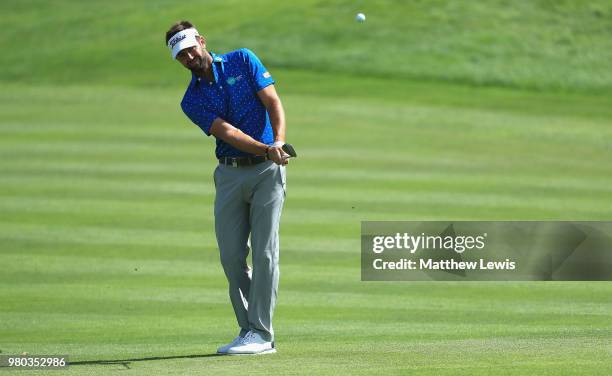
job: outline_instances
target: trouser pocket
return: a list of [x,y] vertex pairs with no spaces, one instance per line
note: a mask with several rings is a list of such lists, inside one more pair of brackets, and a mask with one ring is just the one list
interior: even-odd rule
[[284,166],[277,166],[279,167],[279,171],[280,181],[283,191],[285,197],[286,197],[287,191],[287,184],[286,171],[286,167]]
[[217,176],[219,169],[219,164],[215,169],[213,173],[213,180],[215,188],[217,188],[217,184],[218,180]]

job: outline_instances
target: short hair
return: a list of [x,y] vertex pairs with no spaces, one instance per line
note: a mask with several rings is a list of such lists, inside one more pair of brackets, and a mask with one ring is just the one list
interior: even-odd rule
[[169,40],[176,34],[181,31],[194,27],[192,23],[186,20],[182,20],[173,24],[170,28],[166,33],[166,44],[167,46]]

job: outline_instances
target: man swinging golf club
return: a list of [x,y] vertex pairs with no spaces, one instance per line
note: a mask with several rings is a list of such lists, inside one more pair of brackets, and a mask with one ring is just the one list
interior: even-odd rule
[[[171,26],[166,35],[166,42],[173,58],[191,71],[192,76],[181,103],[182,111],[208,136],[213,135],[216,139],[216,157],[220,161],[214,172],[216,193],[214,210],[216,235],[222,265],[229,284],[229,294],[240,330],[239,335],[228,344],[217,349],[220,354],[262,354],[275,352],[272,319],[276,301],[279,276],[279,223],[285,196],[287,158],[295,155],[293,148],[285,143],[285,116],[281,102],[275,90],[273,78],[253,52],[245,48],[221,55],[207,51],[205,39],[189,21],[181,21]],[[247,263],[249,235],[252,252],[252,276]]]

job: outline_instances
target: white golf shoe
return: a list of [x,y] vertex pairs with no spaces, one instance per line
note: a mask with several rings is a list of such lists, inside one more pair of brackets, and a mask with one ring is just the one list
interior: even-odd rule
[[231,347],[235,346],[240,343],[240,341],[243,337],[238,336],[234,339],[230,342],[230,343],[220,347],[217,349],[217,353],[220,354],[227,354],[227,352]]
[[274,342],[269,342],[262,338],[257,332],[249,331],[235,346],[231,347],[227,350],[227,355],[244,355],[267,354],[275,353]]

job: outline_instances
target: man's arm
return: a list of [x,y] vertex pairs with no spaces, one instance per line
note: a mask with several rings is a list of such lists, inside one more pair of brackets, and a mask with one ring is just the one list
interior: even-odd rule
[[254,139],[229,123],[218,117],[214,120],[209,133],[238,149],[245,152],[256,155],[266,155],[266,151],[268,151],[268,157],[276,163],[280,165],[284,165],[288,162],[282,158],[282,149],[280,156],[278,150],[274,151],[272,149],[280,149],[280,147],[277,148],[271,147]]
[[274,141],[285,143],[285,138],[286,127],[285,120],[285,113],[280,99],[275,89],[274,85],[270,85],[257,92],[259,98],[266,108],[269,115],[274,136]]
[[276,160],[284,160],[287,165],[287,155],[281,148],[285,141],[285,137],[286,127],[284,110],[280,99],[275,89],[274,85],[269,85],[256,93],[266,108],[269,115],[274,137],[275,144],[269,151],[270,158],[276,162]]

